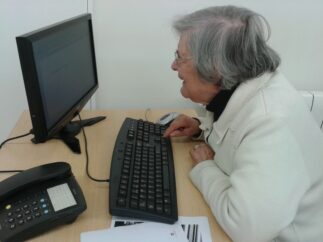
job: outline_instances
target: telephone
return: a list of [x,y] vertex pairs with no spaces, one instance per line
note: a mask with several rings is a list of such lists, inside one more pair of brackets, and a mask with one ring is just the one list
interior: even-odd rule
[[32,237],[61,224],[72,223],[77,217],[81,213],[86,209],[86,203],[82,191],[72,173],[70,165],[65,162],[54,162],[29,169],[8,178],[0,182],[0,242],[22,241]]

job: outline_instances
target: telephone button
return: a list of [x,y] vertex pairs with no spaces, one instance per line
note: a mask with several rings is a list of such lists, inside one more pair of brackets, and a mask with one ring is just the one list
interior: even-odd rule
[[15,224],[11,224],[10,227],[11,231],[13,229],[15,229],[16,225]]
[[5,207],[6,210],[12,209],[10,208],[12,207],[11,204],[7,204]]
[[18,203],[21,204],[26,202],[26,199],[24,198],[20,200],[19,199]]
[[13,223],[15,219],[13,218],[12,218],[8,219],[8,221],[9,223]]
[[8,212],[7,216],[10,217],[14,214],[12,212]]
[[19,220],[18,223],[20,225],[24,224],[24,220]]

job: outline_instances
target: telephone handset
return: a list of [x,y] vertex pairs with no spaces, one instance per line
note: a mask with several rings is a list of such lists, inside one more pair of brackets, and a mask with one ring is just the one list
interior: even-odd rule
[[72,173],[70,165],[65,162],[54,162],[29,169],[8,178],[0,182],[0,242],[20,241],[25,240],[61,224],[70,223],[74,221],[80,213],[86,209],[86,204],[84,196],[79,186]]

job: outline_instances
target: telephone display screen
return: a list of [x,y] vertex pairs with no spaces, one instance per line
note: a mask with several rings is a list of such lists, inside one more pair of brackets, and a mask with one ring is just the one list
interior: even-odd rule
[[47,189],[48,194],[52,204],[55,212],[59,211],[66,208],[73,206],[77,204],[75,199],[67,183],[63,183],[65,184],[58,185]]

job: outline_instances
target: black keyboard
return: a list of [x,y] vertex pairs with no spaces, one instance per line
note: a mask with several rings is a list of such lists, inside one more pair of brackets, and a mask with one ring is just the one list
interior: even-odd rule
[[109,208],[112,215],[162,222],[171,224],[177,221],[178,217],[177,210],[176,186],[171,141],[161,136],[167,127],[145,121],[126,118],[119,132],[115,145],[111,162],[110,177],[109,200]]

